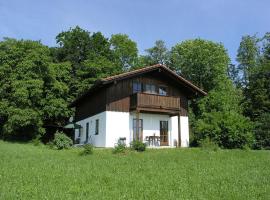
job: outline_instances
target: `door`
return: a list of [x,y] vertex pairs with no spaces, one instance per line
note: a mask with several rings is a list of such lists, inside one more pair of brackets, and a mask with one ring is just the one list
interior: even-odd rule
[[133,119],[133,140],[140,140],[141,137],[142,139],[143,127],[143,120],[141,119],[140,118],[137,124],[137,119]]
[[160,146],[168,146],[168,121],[160,121]]

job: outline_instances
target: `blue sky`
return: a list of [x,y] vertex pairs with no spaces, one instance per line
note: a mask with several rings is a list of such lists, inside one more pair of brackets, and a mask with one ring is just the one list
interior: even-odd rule
[[124,33],[137,42],[140,53],[144,53],[144,49],[148,48],[153,46],[156,40],[161,39],[165,41],[168,47],[187,39],[201,38],[223,43],[228,50],[234,64],[238,46],[242,35],[257,33],[259,37],[269,30],[270,24],[270,0],[87,0],[22,0],[0,0],[0,38],[9,37],[20,39],[25,39],[40,40],[45,44],[51,46],[55,46],[55,36],[60,32],[69,28],[77,25],[91,32],[100,31],[108,37],[112,34],[119,33]]

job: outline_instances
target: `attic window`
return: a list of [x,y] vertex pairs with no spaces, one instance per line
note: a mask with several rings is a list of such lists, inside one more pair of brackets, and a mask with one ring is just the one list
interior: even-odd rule
[[152,94],[156,94],[157,93],[156,90],[156,86],[152,84],[145,84],[145,87],[144,92]]
[[159,89],[159,95],[166,96],[167,94],[167,88],[162,86],[160,86]]
[[133,82],[133,93],[137,93],[142,91],[142,84],[139,82]]

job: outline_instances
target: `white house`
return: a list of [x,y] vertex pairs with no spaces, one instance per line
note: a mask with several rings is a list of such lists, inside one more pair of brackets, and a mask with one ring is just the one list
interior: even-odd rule
[[97,147],[114,147],[118,141],[124,142],[128,145],[134,140],[140,140],[146,143],[150,146],[157,147],[165,146],[170,147],[180,146],[183,147],[189,147],[189,125],[187,113],[188,105],[188,100],[195,97],[206,95],[204,91],[166,67],[158,64],[133,71],[106,78],[99,81],[70,105],[75,108],[75,123],[82,127],[75,130],[74,140],[80,144],[91,143]]

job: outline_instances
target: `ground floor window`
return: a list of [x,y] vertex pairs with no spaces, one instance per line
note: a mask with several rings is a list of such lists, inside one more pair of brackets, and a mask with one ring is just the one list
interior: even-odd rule
[[133,139],[135,140],[139,140],[142,134],[143,130],[143,120],[141,119],[133,119]]
[[95,135],[98,135],[99,133],[99,119],[96,119],[95,126]]

